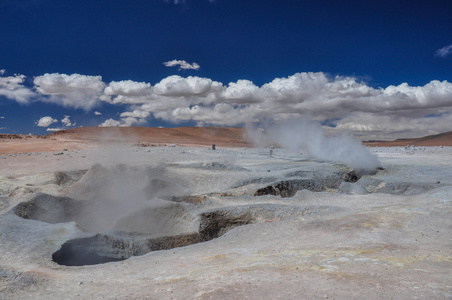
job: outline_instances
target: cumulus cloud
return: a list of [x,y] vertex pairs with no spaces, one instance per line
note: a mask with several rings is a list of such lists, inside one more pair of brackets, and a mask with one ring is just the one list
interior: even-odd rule
[[131,114],[125,113],[121,115],[121,120],[115,120],[110,118],[99,125],[99,127],[129,127],[135,125],[144,125],[146,122],[146,120],[142,118],[136,117],[131,116]]
[[108,119],[98,126],[101,127],[129,127],[135,125],[142,125],[146,124],[146,118],[148,118],[149,117],[151,113],[147,111],[139,110],[135,110],[128,112],[124,112],[120,114],[120,120]]
[[121,125],[121,122],[110,118],[110,119],[105,120],[102,124],[99,125],[99,127],[117,127]]
[[141,110],[134,110],[130,112],[124,112],[120,114],[121,120],[122,121],[120,126],[123,127],[129,127],[133,125],[142,125],[146,123],[146,118],[150,117],[150,112]]
[[260,102],[259,92],[259,88],[250,81],[248,80],[238,80],[237,82],[233,82],[229,83],[228,87],[224,90],[223,97],[230,103],[253,103]]
[[256,122],[260,120],[256,116],[256,112],[250,107],[236,107],[233,105],[226,103],[217,103],[217,104],[209,106],[196,105],[187,107],[179,107],[172,110],[154,113],[155,117],[171,122],[176,123],[183,121],[191,121],[202,122],[205,124],[209,124],[225,126],[234,126],[250,122]]
[[53,118],[49,116],[45,116],[41,118],[35,123],[35,124],[40,127],[47,127],[54,123],[58,122],[58,120]]
[[28,88],[23,85],[26,77],[24,75],[16,74],[13,76],[9,76],[3,77],[6,71],[3,68],[0,72],[0,95],[5,97],[16,101],[21,104],[26,104],[30,102],[30,99],[36,94],[32,90]]
[[118,126],[123,127],[129,127],[135,125],[142,125],[146,124],[146,120],[145,119],[141,119],[132,117],[124,117],[123,119],[122,117],[121,124]]
[[222,83],[214,81],[208,78],[204,78],[195,76],[182,77],[177,75],[173,75],[163,79],[158,83],[154,87],[154,93],[158,95],[169,96],[183,97],[196,96],[201,96],[206,99],[210,97],[207,97],[223,90],[222,89]]
[[41,94],[49,97],[42,97],[43,101],[59,104],[64,106],[89,110],[98,105],[100,100],[99,99],[103,92],[105,85],[100,76],[91,76],[76,74],[67,75],[67,74],[52,73],[50,74],[47,73],[43,75],[35,77],[34,82],[36,90]]
[[[24,86],[24,75],[17,75],[6,77],[0,76],[0,94],[22,103],[27,103],[32,99],[56,103],[60,105],[75,108],[91,109],[105,101],[112,105],[121,105],[127,108],[120,114],[118,119],[107,119],[99,126],[123,126],[144,125],[149,118],[155,118],[176,124],[187,121],[202,125],[239,126],[248,123],[278,122],[297,118],[308,112],[314,120],[322,122],[326,131],[352,131],[363,139],[377,139],[403,136],[411,137],[450,131],[452,111],[452,82],[434,80],[422,86],[411,86],[406,83],[384,87],[373,87],[353,77],[342,76],[332,77],[322,72],[300,72],[287,77],[276,78],[260,86],[247,79],[242,79],[225,84],[204,77],[192,76],[184,77],[175,75],[167,77],[154,84],[127,80],[104,83],[101,77],[76,74],[69,75],[56,73],[35,77],[35,89],[40,96]],[[65,126],[74,126],[68,117],[61,120]],[[97,110],[94,115],[102,115]]]
[[125,80],[118,82],[114,81],[109,84],[104,90],[104,94],[109,95],[119,95],[136,96],[140,96],[145,95],[150,93],[150,89],[151,85],[149,83],[141,82],[136,82],[129,80]]
[[[277,78],[259,87],[252,82],[244,79],[224,85],[208,78],[172,76],[166,77],[153,86],[147,85],[146,96],[141,98],[141,102],[128,100],[132,95],[123,92],[121,102],[139,104],[133,111],[124,113],[121,118],[130,118],[127,124],[141,121],[150,116],[170,122],[177,123],[187,121],[193,121],[199,124],[233,126],[242,125],[249,122],[277,121],[295,119],[308,112],[315,120],[322,121],[329,126],[328,130],[350,130],[365,138],[384,137],[393,137],[388,133],[395,132],[392,128],[398,128],[397,133],[402,132],[406,135],[418,135],[425,132],[434,133],[450,130],[444,121],[452,110],[452,83],[434,80],[423,86],[411,86],[406,83],[384,88],[374,88],[352,77],[340,76],[333,78],[322,72],[302,72],[283,78]],[[379,120],[383,120],[388,126],[384,128]],[[425,115],[435,115],[436,117],[425,119]],[[119,126],[125,126],[126,122],[122,120]],[[418,126],[407,125],[417,123]],[[136,114],[140,110],[140,116]]]
[[197,70],[200,68],[199,64],[198,64],[194,62],[191,64],[187,62],[184,60],[170,60],[172,61],[164,62],[164,65],[167,67],[172,67],[179,66],[179,70],[186,70],[190,69],[193,70]]
[[440,49],[439,48],[436,52],[436,55],[440,57],[444,57],[443,58],[452,54],[452,45],[449,45],[444,47]]
[[112,103],[142,103],[147,101],[152,95],[153,89],[150,83],[140,82],[136,82],[129,80],[122,81],[114,81],[108,84],[104,91],[104,95],[100,98],[103,100]]
[[141,119],[146,118],[151,114],[149,112],[140,110],[135,110],[131,112],[125,112],[120,114],[120,117],[124,118],[128,117],[139,118]]
[[76,122],[72,122],[70,119],[70,116],[69,115],[65,115],[63,119],[61,119],[61,121],[64,125],[65,126],[75,126],[76,124]]

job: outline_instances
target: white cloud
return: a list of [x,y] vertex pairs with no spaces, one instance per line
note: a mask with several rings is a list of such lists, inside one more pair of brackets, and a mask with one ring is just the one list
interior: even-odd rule
[[150,112],[145,111],[141,110],[134,110],[130,112],[124,112],[120,114],[121,120],[108,119],[98,126],[101,127],[129,127],[135,125],[142,125],[146,124],[146,118],[150,116]]
[[143,82],[135,82],[130,80],[118,81],[120,82],[113,81],[105,88],[104,93],[106,95],[111,95],[109,96],[116,95],[137,96],[148,95],[151,91],[151,84]]
[[146,111],[140,110],[135,110],[131,112],[125,112],[120,114],[120,117],[123,118],[129,117],[138,118],[142,119],[145,118],[149,117],[150,113]]
[[197,96],[201,96],[206,97],[222,90],[222,83],[214,81],[208,78],[204,78],[195,76],[182,77],[177,75],[173,75],[163,79],[158,83],[154,87],[154,93],[159,95],[181,97]]
[[98,105],[99,103],[99,97],[101,96],[105,86],[102,80],[101,76],[90,76],[75,74],[69,75],[56,73],[48,74],[49,73],[34,78],[34,83],[38,92],[49,97],[43,97],[41,100],[58,104],[69,107],[78,108],[88,110]]
[[65,129],[63,128],[47,128],[46,131],[51,132],[60,131]]
[[35,124],[40,127],[47,127],[52,124],[58,122],[58,120],[53,118],[49,116],[45,116],[41,118],[40,118]]
[[401,116],[396,114],[392,115],[383,115],[375,113],[371,113],[351,114],[338,121],[337,126],[337,130],[344,130],[353,132],[357,135],[363,136],[363,139],[369,140],[405,138],[411,138],[437,134],[443,132],[450,131],[450,124],[452,124],[452,113],[449,112],[435,117],[429,117],[423,116],[419,117]]
[[71,119],[70,121],[70,117],[69,115],[65,115],[63,119],[61,121],[64,125],[65,126],[75,126],[76,124],[76,122],[72,123]]
[[[270,82],[259,87],[248,80],[239,80],[225,86],[208,78],[172,76],[162,79],[142,101],[140,106],[135,106],[133,111],[121,114],[121,126],[142,121],[150,116],[174,123],[186,121],[194,121],[200,124],[233,126],[251,122],[293,119],[309,112],[314,119],[337,125],[337,129],[348,129],[367,136],[380,135],[378,118],[395,120],[405,118],[398,126],[404,128],[406,135],[410,132],[414,134],[427,131],[427,127],[435,128],[435,132],[451,130],[443,122],[447,113],[452,113],[452,84],[446,81],[433,81],[423,86],[410,86],[405,83],[384,88],[374,88],[351,77],[340,77],[330,78],[322,72],[315,73],[298,73],[285,78],[276,78]],[[438,114],[439,111],[442,115],[438,117],[429,118],[428,122],[423,122],[425,115]],[[385,127],[385,132],[391,132],[391,127]],[[421,125],[412,127],[410,121]],[[366,118],[357,118],[360,116],[375,116]],[[126,104],[132,101],[123,98]],[[134,118],[126,122],[124,118]]]
[[121,120],[108,119],[99,125],[99,127],[129,127],[133,125],[144,125],[146,122],[146,120],[142,118],[133,117],[131,113],[130,114],[126,112],[121,114]]
[[102,124],[99,125],[99,127],[117,127],[121,125],[121,122],[110,118],[110,119],[105,120]]
[[2,77],[5,72],[3,68],[0,72],[0,95],[5,97],[16,101],[21,104],[26,104],[30,102],[30,99],[36,94],[32,90],[24,86],[23,84],[26,77],[24,75],[16,74],[14,76],[10,76]]
[[249,122],[256,122],[259,120],[253,107],[245,107],[239,108],[227,103],[218,103],[213,106],[206,106],[196,105],[189,107],[179,107],[172,110],[154,113],[155,117],[171,122],[176,123],[183,121],[191,121],[202,122],[205,124],[211,124],[225,126],[233,126]]
[[449,46],[446,46],[436,51],[436,55],[440,57],[444,57],[443,58],[452,54],[452,45],[447,45]]
[[5,117],[4,116],[0,116],[0,119],[4,119]]
[[186,70],[188,69],[197,70],[200,68],[199,64],[198,64],[194,62],[191,64],[187,62],[184,60],[170,60],[172,61],[164,62],[164,65],[167,67],[172,67],[179,66],[179,70],[183,70],[182,69]]
[[152,95],[153,89],[150,83],[140,82],[136,82],[129,80],[122,81],[114,81],[108,84],[104,91],[104,94],[101,98],[102,100],[113,103],[143,103],[149,100]]
[[93,113],[97,116],[103,115],[102,114],[102,113],[97,111],[96,111]]
[[[129,126],[145,124],[149,118],[156,118],[175,123],[190,121],[205,125],[235,126],[253,122],[278,121],[298,118],[308,112],[314,120],[323,121],[330,126],[329,130],[350,130],[366,139],[391,137],[397,134],[401,136],[420,136],[425,133],[432,134],[451,130],[449,125],[452,117],[452,82],[433,80],[423,86],[411,86],[406,83],[379,88],[372,87],[352,77],[340,76],[333,78],[322,72],[301,72],[282,78],[276,78],[260,87],[245,78],[226,84],[207,78],[193,76],[183,77],[175,75],[164,78],[155,84],[127,80],[110,82],[107,86],[99,76],[88,76],[76,74],[68,75],[56,73],[35,77],[36,90],[43,95],[37,100],[53,102],[65,106],[88,109],[100,104],[100,100],[108,101],[110,105],[126,105],[127,109],[119,115],[119,120],[108,119],[99,126]],[[9,77],[0,77],[0,95],[4,95],[6,90],[14,94],[13,99],[19,100],[17,91],[22,89],[28,92],[21,101],[26,104],[34,93],[23,86],[24,75],[16,75]],[[74,126],[68,117],[66,121],[61,121],[67,126]],[[97,110],[94,115],[102,115]]]
[[259,88],[250,81],[248,80],[238,80],[236,83],[232,82],[230,83],[222,95],[228,100],[229,103],[253,103],[260,102],[259,97]]
[[133,125],[143,125],[147,122],[146,121],[145,119],[141,119],[132,117],[124,117],[126,118],[122,118],[121,123],[119,126],[122,127],[129,127]]

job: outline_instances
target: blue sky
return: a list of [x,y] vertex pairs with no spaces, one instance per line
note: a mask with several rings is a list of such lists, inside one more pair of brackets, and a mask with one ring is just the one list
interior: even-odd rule
[[46,134],[52,130],[82,126],[241,126],[247,122],[262,123],[301,117],[307,113],[333,131],[351,131],[364,138],[385,138],[431,134],[451,130],[452,112],[452,1],[320,1],[171,0],[95,0],[0,0],[0,120],[0,132]]

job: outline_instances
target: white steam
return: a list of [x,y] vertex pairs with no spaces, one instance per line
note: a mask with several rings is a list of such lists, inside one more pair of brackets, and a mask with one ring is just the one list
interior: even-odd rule
[[276,124],[265,130],[256,130],[248,128],[246,132],[247,138],[257,146],[261,146],[264,144],[275,143],[282,147],[296,151],[302,151],[311,156],[319,160],[345,164],[360,174],[366,174],[373,173],[380,165],[378,158],[372,154],[358,141],[353,139],[347,135],[343,134],[339,136],[325,136],[320,124],[305,116],[299,119],[284,121]]

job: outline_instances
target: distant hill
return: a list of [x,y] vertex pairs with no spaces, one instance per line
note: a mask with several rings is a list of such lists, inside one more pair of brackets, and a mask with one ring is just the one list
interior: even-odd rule
[[405,146],[409,145],[420,146],[452,146],[452,131],[418,138],[406,139],[399,139],[392,141],[372,141],[364,142],[365,145],[370,146]]
[[[168,128],[138,127],[83,127],[59,131],[43,136],[8,134],[0,134],[0,154],[43,151],[60,151],[64,149],[68,149],[95,148],[107,144],[140,144],[143,146],[158,146],[176,144],[174,145],[210,147],[213,144],[219,147],[251,147],[252,145],[243,138],[244,129],[240,128],[220,127],[190,127]],[[419,138],[405,139],[399,139],[392,141],[369,141],[363,143],[368,146],[405,146],[409,145],[422,146],[452,146],[452,131],[439,134]]]
[[46,136],[46,138],[82,140],[97,142],[114,142],[160,144],[173,144],[196,145],[205,146],[215,144],[219,146],[240,147],[250,146],[242,137],[242,128],[216,127],[190,127],[168,128],[140,127],[82,127],[54,132]]
[[[189,127],[167,128],[141,127],[82,127],[54,132],[44,137],[49,138],[54,138],[58,137],[70,139],[106,142],[124,142],[131,143],[140,142],[149,143],[199,145],[209,145],[214,144],[223,146],[238,147],[252,146],[243,138],[243,129],[236,127]],[[452,146],[452,131],[418,138],[403,139],[399,139],[392,141],[367,141],[362,143],[368,146],[405,146],[409,145],[422,146]]]

